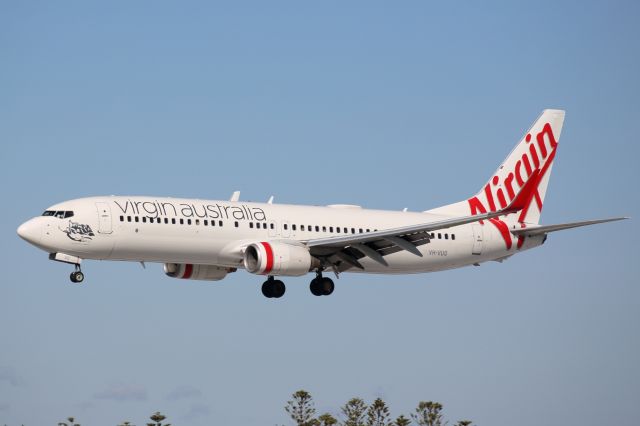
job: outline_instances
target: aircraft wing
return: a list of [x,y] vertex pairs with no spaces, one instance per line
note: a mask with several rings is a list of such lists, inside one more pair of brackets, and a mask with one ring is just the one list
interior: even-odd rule
[[615,218],[610,218],[577,222],[568,223],[551,225],[537,226],[512,230],[511,233],[517,236],[533,236],[545,234],[556,231],[591,225],[627,219],[629,217],[617,217]]
[[423,257],[417,246],[428,243],[430,239],[430,232],[489,219],[519,211],[530,201],[535,189],[539,172],[537,169],[532,174],[521,190],[507,207],[501,210],[477,215],[450,218],[419,224],[393,228],[358,234],[313,239],[300,241],[309,248],[311,254],[321,259],[337,273],[353,267],[364,269],[358,260],[366,256],[383,265],[387,266],[384,256],[398,251],[405,250],[417,256]]
[[338,268],[338,272],[354,267],[364,269],[357,259],[367,256],[381,264],[387,266],[383,256],[403,250],[408,251],[418,256],[423,257],[416,246],[428,243],[430,239],[430,232],[497,217],[509,213],[504,211],[500,211],[479,215],[459,217],[431,222],[357,234],[313,239],[302,241],[308,248],[313,255],[324,259],[335,268],[339,265],[344,265]]

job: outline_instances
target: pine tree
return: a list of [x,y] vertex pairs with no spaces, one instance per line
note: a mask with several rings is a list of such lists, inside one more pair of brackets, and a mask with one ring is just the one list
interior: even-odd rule
[[377,398],[369,407],[367,411],[367,419],[366,426],[390,426],[391,424],[389,417],[390,417],[389,410],[385,402],[381,398]]
[[318,417],[319,423],[322,426],[331,426],[336,425],[338,421],[335,417],[328,413],[324,413]]
[[411,424],[411,420],[407,418],[403,415],[401,415],[395,420],[394,425],[395,426],[408,426]]
[[168,423],[162,424],[161,422],[167,418],[159,412],[157,412],[150,416],[150,418],[154,423],[147,423],[147,426],[170,426],[172,425]]
[[292,399],[287,402],[285,409],[297,426],[308,426],[314,423],[313,421],[313,417],[316,411],[313,405],[313,401],[311,395],[304,390],[299,390],[292,395]]
[[351,398],[341,409],[342,413],[345,417],[345,421],[341,424],[344,426],[365,426],[365,418],[367,407],[363,400],[359,398]]
[[416,409],[416,413],[411,415],[412,419],[420,426],[444,426],[445,424],[441,412],[443,407],[441,403],[430,401],[421,401]]

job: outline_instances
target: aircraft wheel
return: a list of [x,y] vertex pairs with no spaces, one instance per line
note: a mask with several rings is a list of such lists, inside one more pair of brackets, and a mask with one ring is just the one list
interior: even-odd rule
[[81,283],[84,279],[84,274],[80,271],[75,271],[70,274],[70,280],[75,283]]
[[328,295],[332,294],[335,288],[334,281],[329,278],[326,277],[321,279],[320,287],[322,291],[322,295],[328,296]]
[[323,278],[317,277],[312,280],[310,284],[310,289],[311,293],[315,296],[319,296],[323,295],[322,282]]
[[283,281],[279,280],[275,280],[274,282],[273,280],[273,290],[272,297],[278,298],[282,297],[285,293],[286,289],[286,287]]
[[274,280],[270,279],[266,281],[265,281],[262,286],[262,293],[265,297],[270,298],[274,297],[273,292],[274,294],[274,286],[273,284]]

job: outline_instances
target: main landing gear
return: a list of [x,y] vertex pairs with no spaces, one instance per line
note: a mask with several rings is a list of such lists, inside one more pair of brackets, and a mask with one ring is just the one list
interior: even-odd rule
[[[335,287],[332,279],[323,276],[321,272],[317,272],[315,277],[310,284],[310,290],[313,295],[318,296],[327,296],[333,293]],[[262,292],[265,297],[270,298],[280,298],[285,294],[286,288],[284,282],[276,279],[272,276],[269,276],[262,286]],[[73,280],[73,273],[72,275],[72,282]]]
[[263,283],[262,288],[262,292],[265,297],[270,298],[279,298],[283,296],[286,290],[285,284],[280,280],[276,280],[273,276],[269,276],[267,280]]
[[75,271],[70,274],[70,278],[71,282],[76,283],[81,283],[84,279],[84,275],[82,272],[79,264],[75,264]]
[[333,280],[327,277],[323,277],[321,272],[317,272],[316,277],[311,281],[310,285],[310,289],[311,293],[315,296],[327,296],[333,293],[335,287]]

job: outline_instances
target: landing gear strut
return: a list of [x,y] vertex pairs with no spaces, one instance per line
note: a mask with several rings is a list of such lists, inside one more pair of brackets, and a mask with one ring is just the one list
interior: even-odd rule
[[313,279],[310,284],[310,289],[311,293],[315,296],[327,296],[333,293],[335,287],[333,280],[327,277],[322,277],[322,272],[318,271],[316,274],[316,278]]
[[265,297],[270,298],[279,298],[283,296],[286,290],[285,284],[280,280],[276,280],[273,276],[269,276],[267,280],[263,283],[262,288],[262,292]]
[[75,271],[70,274],[70,280],[74,283],[81,283],[84,279],[84,275],[82,272],[79,264],[75,264]]

